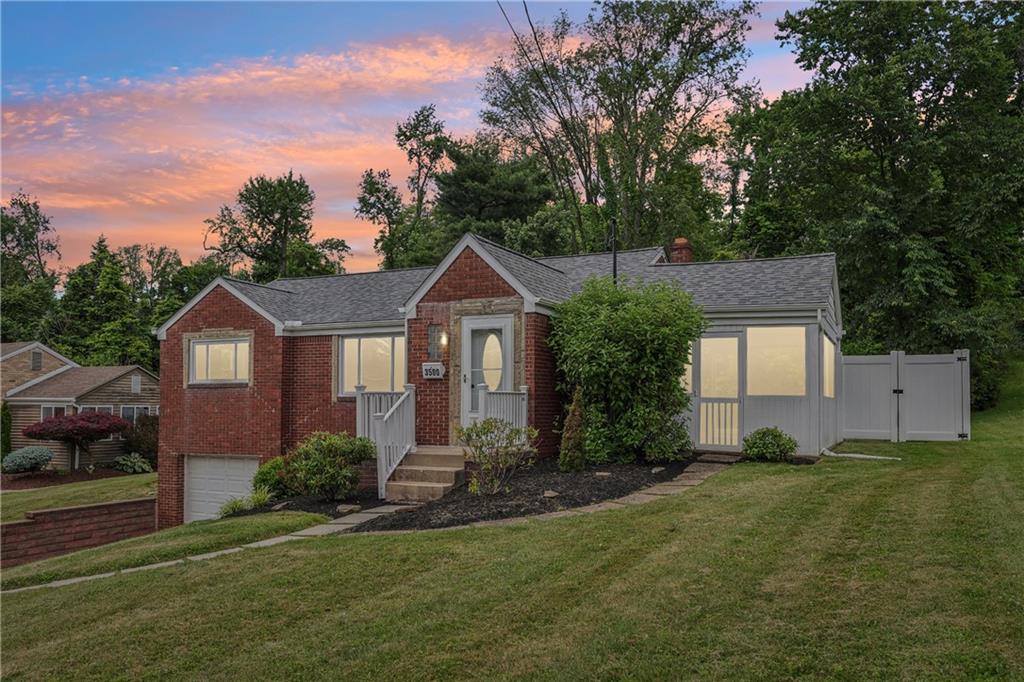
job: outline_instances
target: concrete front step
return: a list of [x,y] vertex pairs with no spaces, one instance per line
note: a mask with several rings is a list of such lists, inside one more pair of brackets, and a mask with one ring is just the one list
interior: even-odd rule
[[386,485],[386,500],[391,501],[412,501],[423,502],[438,499],[454,486],[450,484],[426,481],[388,481]]
[[465,473],[464,466],[445,467],[411,465],[403,463],[394,471],[392,481],[403,482],[411,481],[418,482],[432,482],[456,485],[462,483]]
[[465,464],[465,458],[460,451],[454,454],[448,453],[423,452],[419,447],[416,452],[407,454],[402,461],[402,465],[428,467],[463,468]]

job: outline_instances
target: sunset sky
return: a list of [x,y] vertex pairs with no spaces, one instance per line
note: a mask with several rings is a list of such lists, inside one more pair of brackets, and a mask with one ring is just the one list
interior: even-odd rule
[[[358,178],[363,169],[388,167],[401,178],[407,170],[392,138],[394,124],[422,104],[433,102],[453,133],[467,133],[477,127],[480,104],[477,86],[487,67],[508,45],[510,33],[495,3],[2,3],[2,189],[4,201],[18,188],[37,197],[60,234],[64,267],[80,263],[101,231],[113,246],[150,242],[174,246],[187,262],[202,253],[203,219],[213,216],[252,174],[278,175],[290,168],[304,175],[317,194],[314,228],[317,237],[343,237],[353,249],[348,271],[375,269],[377,260],[372,248],[375,227],[352,217]],[[795,3],[766,3],[749,34],[749,78],[758,79],[767,96],[802,85],[808,77],[794,65],[791,50],[774,40],[774,21]],[[533,18],[546,19],[563,7],[574,17],[585,17],[589,4],[530,4]],[[523,26],[523,6],[505,3],[514,21]]]

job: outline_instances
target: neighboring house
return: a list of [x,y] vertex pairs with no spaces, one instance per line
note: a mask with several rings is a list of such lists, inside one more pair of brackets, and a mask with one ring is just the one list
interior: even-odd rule
[[12,445],[14,449],[31,445],[45,445],[54,451],[52,466],[59,469],[71,469],[92,464],[109,463],[123,452],[123,440],[119,435],[94,443],[86,454],[73,452],[65,443],[33,440],[23,435],[24,428],[50,416],[92,411],[104,412],[120,416],[132,421],[140,414],[157,414],[159,410],[159,377],[139,366],[82,367],[39,343],[3,343],[2,368],[5,393],[4,401],[8,403],[12,419]]
[[5,342],[0,345],[0,385],[2,389],[0,399],[5,398],[10,391],[30,381],[70,367],[78,367],[78,364],[39,342]]
[[[159,517],[161,527],[213,516],[225,498],[245,494],[258,463],[283,453],[313,430],[348,431],[370,436],[377,442],[380,491],[391,497],[435,497],[448,488],[436,479],[453,459],[437,460],[455,440],[455,428],[486,416],[499,416],[538,428],[542,454],[556,453],[563,400],[556,390],[555,363],[547,342],[555,307],[579,289],[586,278],[612,274],[611,253],[533,259],[469,234],[436,267],[281,280],[265,286],[219,277],[158,329],[162,358]],[[688,382],[695,390],[691,427],[696,448],[736,452],[744,435],[762,426],[776,425],[798,438],[800,453],[815,453],[837,441],[837,357],[842,328],[834,254],[693,264],[689,242],[676,239],[669,260],[661,247],[619,252],[619,276],[644,281],[676,281],[692,294],[711,324],[695,350]],[[403,467],[401,480],[389,480],[398,465]]]

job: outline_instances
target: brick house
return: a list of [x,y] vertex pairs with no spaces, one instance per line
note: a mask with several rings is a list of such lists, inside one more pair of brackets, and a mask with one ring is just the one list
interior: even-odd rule
[[0,372],[3,384],[3,398],[11,413],[11,440],[13,449],[34,445],[42,445],[50,448],[55,454],[50,466],[57,469],[73,469],[88,465],[108,464],[124,452],[124,441],[118,436],[93,443],[87,454],[73,452],[65,443],[33,440],[23,435],[24,428],[50,416],[92,411],[108,412],[133,422],[137,414],[157,414],[159,410],[159,377],[140,366],[113,366],[83,367],[39,342],[12,342],[3,344],[0,353]]
[[[491,415],[537,428],[542,455],[556,454],[563,401],[557,392],[554,359],[546,341],[557,305],[577,291],[587,277],[611,275],[611,253],[532,258],[467,234],[436,267],[278,280],[265,286],[223,277],[214,281],[158,329],[162,362],[158,522],[162,528],[215,515],[225,498],[247,494],[257,464],[284,452],[315,430],[346,431],[370,437],[378,444],[378,460],[364,481],[389,498],[432,499],[459,481],[464,463],[454,437],[456,427]],[[704,449],[737,450],[742,435],[771,421],[790,428],[808,453],[835,442],[835,356],[841,331],[834,255],[708,263],[692,263],[690,243],[678,238],[669,253],[658,247],[619,252],[617,263],[619,275],[636,280],[679,282],[704,309],[712,328],[694,351],[689,383],[707,390],[697,391],[691,427],[696,443]],[[753,352],[770,355],[774,361],[756,365],[759,388],[782,399],[765,406],[742,394],[748,329]],[[700,372],[701,358],[717,371]]]

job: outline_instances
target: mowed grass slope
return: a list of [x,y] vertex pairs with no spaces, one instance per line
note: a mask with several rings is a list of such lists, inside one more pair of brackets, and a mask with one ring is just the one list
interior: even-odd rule
[[157,474],[153,473],[116,477],[44,487],[36,489],[6,492],[0,495],[0,520],[6,522],[24,518],[25,512],[45,509],[49,509],[156,496]]
[[903,445],[850,443],[847,450],[898,454],[903,462],[828,460],[814,466],[738,464],[678,497],[624,510],[513,526],[386,536],[351,536],[303,541],[182,567],[6,596],[3,601],[3,666],[9,679],[93,678],[314,679],[769,679],[785,677],[848,679],[1021,679],[1024,673],[1024,381],[1018,364],[999,409],[975,416],[973,442]]
[[62,579],[98,574],[173,560],[233,547],[293,532],[328,520],[323,515],[298,512],[274,512],[269,513],[197,522],[160,531],[146,535],[6,569],[0,572],[0,587],[5,590],[40,584]]

